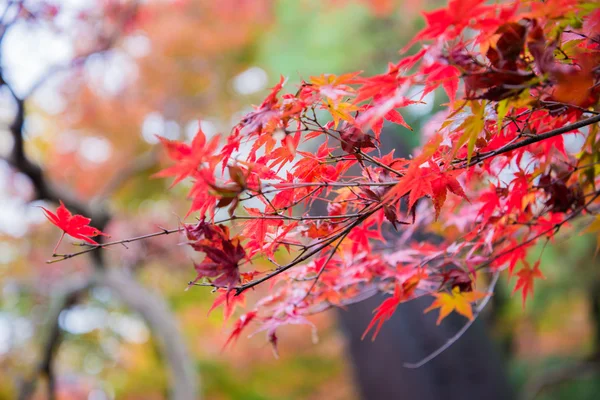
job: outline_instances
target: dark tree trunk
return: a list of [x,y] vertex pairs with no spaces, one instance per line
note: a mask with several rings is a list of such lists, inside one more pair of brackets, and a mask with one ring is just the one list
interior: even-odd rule
[[348,347],[353,364],[356,380],[361,398],[367,400],[405,399],[434,400],[508,400],[514,397],[508,384],[503,363],[494,345],[487,334],[485,325],[482,320],[477,321],[461,338],[442,354],[419,369],[407,369],[402,364],[406,362],[417,362],[441,346],[462,327],[466,320],[458,315],[450,315],[439,327],[435,324],[437,312],[423,314],[424,308],[430,305],[433,299],[425,298],[400,305],[392,318],[384,324],[375,341],[360,339],[372,316],[372,312],[385,297],[376,296],[362,302],[348,306],[346,310],[339,310],[339,320],[348,340]]

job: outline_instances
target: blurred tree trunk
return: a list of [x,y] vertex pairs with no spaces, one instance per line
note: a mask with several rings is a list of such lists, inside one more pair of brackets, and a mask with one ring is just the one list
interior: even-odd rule
[[439,326],[435,325],[436,313],[423,314],[424,308],[430,305],[432,299],[424,298],[400,305],[392,318],[384,324],[375,341],[360,339],[372,316],[372,312],[385,297],[375,296],[367,300],[351,305],[338,312],[340,324],[347,337],[349,354],[353,362],[357,386],[362,398],[368,400],[390,399],[455,400],[508,400],[513,398],[506,376],[504,366],[494,345],[487,334],[484,322],[480,319],[455,343],[447,350],[436,358],[418,369],[405,368],[402,363],[419,361],[441,346],[462,327],[466,320],[460,315],[451,315]]
[[[457,315],[450,315],[439,327],[435,324],[437,313],[424,314],[423,310],[431,304],[433,299],[423,298],[400,305],[392,318],[385,323],[375,341],[360,339],[373,316],[373,311],[383,300],[385,296],[375,296],[362,302],[348,306],[338,312],[340,323],[346,334],[359,392],[364,400],[405,400],[460,400],[509,400],[514,397],[508,382],[504,365],[495,345],[490,339],[483,318],[478,321],[452,346],[436,358],[418,369],[409,369],[402,365],[407,362],[417,362],[439,348],[463,326],[467,319]],[[394,148],[396,157],[406,157],[411,150],[400,141],[400,135],[389,131],[382,134],[381,153],[385,154]]]

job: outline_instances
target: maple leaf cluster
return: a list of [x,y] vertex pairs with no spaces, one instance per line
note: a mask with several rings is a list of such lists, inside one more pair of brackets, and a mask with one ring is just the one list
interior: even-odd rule
[[[452,311],[472,320],[478,312],[472,306],[492,293],[491,278],[503,271],[517,278],[515,291],[521,291],[524,301],[533,292],[534,280],[543,277],[537,261],[532,268],[527,259],[538,240],[550,240],[573,219],[597,213],[600,153],[598,143],[600,78],[600,4],[591,0],[510,1],[487,5],[483,0],[451,0],[447,6],[425,14],[426,26],[407,47],[400,58],[379,75],[363,76],[361,72],[310,77],[285,93],[283,76],[259,105],[236,125],[223,141],[218,135],[208,140],[200,129],[191,145],[161,138],[173,165],[157,175],[190,182],[190,212],[200,216],[199,224],[182,226],[192,247],[205,255],[196,265],[195,285],[216,287],[219,294],[213,307],[224,305],[226,316],[245,302],[232,299],[269,280],[269,295],[252,305],[236,324],[228,343],[253,323],[276,345],[276,328],[290,324],[311,324],[308,316],[332,307],[344,306],[378,292],[393,294],[377,310],[365,334],[374,329],[374,337],[399,304],[425,295],[434,298],[430,310],[439,309],[438,324]],[[398,125],[405,135],[414,134],[403,117],[405,107],[423,102],[426,95],[440,89],[449,101],[422,133],[425,143],[407,159],[380,152],[380,140],[385,122]],[[417,242],[409,240],[415,232],[430,233],[434,240]],[[267,260],[273,268],[261,268],[257,260]],[[580,142],[576,151],[568,143]]]
[[[205,268],[196,266],[199,281],[240,294],[269,279],[272,291],[235,325],[234,337],[252,320],[259,323],[271,339],[279,325],[309,323],[307,316],[333,306],[341,306],[378,291],[394,293],[376,311],[368,330],[378,331],[400,303],[428,293],[436,299],[428,310],[440,308],[438,323],[453,310],[472,320],[472,305],[486,296],[485,290],[475,289],[477,275],[519,269],[515,291],[522,290],[524,300],[533,292],[533,279],[543,277],[537,266],[530,268],[525,256],[539,238],[549,239],[575,215],[588,214],[596,198],[596,171],[583,174],[582,160],[595,165],[597,124],[589,123],[585,132],[577,126],[546,138],[542,136],[594,116],[600,94],[598,87],[600,53],[598,25],[600,14],[596,3],[572,0],[486,5],[482,0],[453,0],[444,8],[425,14],[426,26],[411,43],[423,46],[417,52],[389,65],[385,73],[367,78],[358,71],[342,75],[322,74],[301,82],[293,93],[282,93],[285,82],[283,77],[261,104],[238,123],[218,150],[215,137],[208,145],[201,130],[191,146],[163,140],[175,165],[159,175],[192,178],[191,212],[207,213],[210,222],[229,222],[236,238],[195,246],[206,254]],[[402,108],[423,102],[424,96],[441,87],[450,100],[444,119],[428,136],[428,141],[408,160],[379,152],[379,140],[385,120],[411,130],[403,118]],[[584,135],[586,141],[578,155],[566,151],[564,133]],[[439,243],[411,243],[405,240],[418,230],[431,232],[444,239]],[[213,255],[234,239],[238,250],[229,252],[229,258]],[[265,256],[274,268],[260,271],[250,265]],[[251,279],[242,282],[239,268],[245,255]],[[229,216],[215,221],[215,210],[227,206]],[[423,88],[417,97],[408,95],[417,84]],[[229,271],[217,277],[217,271]]]

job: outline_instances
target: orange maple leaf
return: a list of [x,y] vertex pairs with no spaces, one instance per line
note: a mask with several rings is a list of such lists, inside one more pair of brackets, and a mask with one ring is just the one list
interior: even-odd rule
[[427,195],[433,198],[433,191],[431,182],[435,177],[429,168],[422,168],[418,165],[419,163],[413,161],[406,173],[390,191],[385,196],[384,201],[388,201],[394,202],[410,192],[408,208],[411,209],[417,200]]
[[473,319],[473,313],[471,303],[486,297],[488,294],[476,291],[461,292],[459,287],[454,287],[451,293],[444,292],[432,294],[437,298],[432,304],[432,305],[424,311],[426,313],[437,308],[441,308],[437,322],[438,326],[443,319],[449,315],[453,310],[471,320]]
[[464,191],[456,178],[460,171],[450,171],[442,172],[437,164],[430,162],[431,169],[438,175],[435,179],[431,181],[432,192],[432,196],[435,212],[435,218],[437,221],[442,207],[445,202],[447,195],[447,190],[462,198],[469,201]]

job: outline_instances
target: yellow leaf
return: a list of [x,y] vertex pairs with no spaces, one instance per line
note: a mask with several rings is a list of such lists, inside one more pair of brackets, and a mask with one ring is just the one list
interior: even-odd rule
[[477,139],[482,131],[484,130],[485,118],[485,102],[480,103],[476,101],[471,101],[470,103],[472,115],[468,116],[458,129],[463,131],[463,133],[458,140],[455,146],[454,155],[466,142],[467,148],[468,163],[470,161]]
[[424,311],[426,313],[439,307],[440,311],[437,323],[439,325],[443,319],[449,315],[453,310],[471,320],[473,319],[473,315],[471,303],[486,297],[488,294],[476,291],[465,292],[461,292],[459,288],[455,287],[451,293],[444,292],[440,293],[435,293],[434,295],[436,299],[431,306]]
[[334,85],[350,84],[355,77],[359,75],[363,71],[357,71],[337,76],[333,74],[322,74],[318,76],[312,76],[309,78],[311,83],[316,86],[321,87],[319,86]]
[[330,99],[326,99],[326,104],[333,118],[334,122],[334,129],[337,129],[340,120],[344,120],[349,122],[353,122],[354,118],[350,114],[350,112],[357,111],[358,107],[354,104],[342,102],[338,103],[333,103]]

